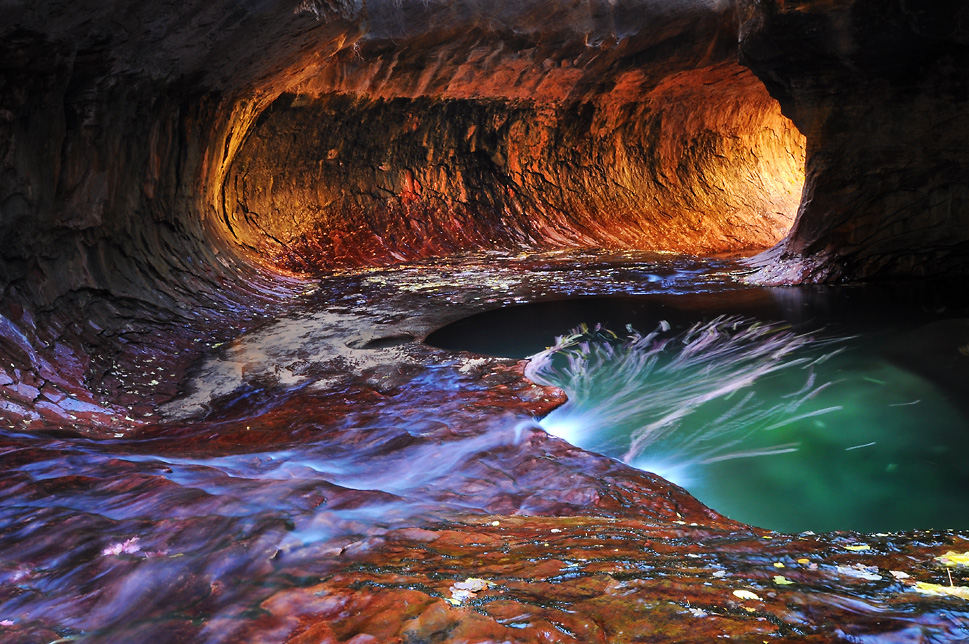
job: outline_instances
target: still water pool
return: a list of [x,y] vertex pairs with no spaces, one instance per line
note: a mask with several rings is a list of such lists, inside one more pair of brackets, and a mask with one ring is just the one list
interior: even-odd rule
[[533,356],[527,373],[537,381],[562,387],[570,401],[540,421],[544,429],[586,449],[603,453],[677,482],[711,507],[734,519],[778,531],[893,531],[922,528],[969,528],[969,319],[964,302],[913,288],[871,287],[735,288],[717,292],[566,298],[492,310],[447,326],[427,339],[436,346],[511,357]]

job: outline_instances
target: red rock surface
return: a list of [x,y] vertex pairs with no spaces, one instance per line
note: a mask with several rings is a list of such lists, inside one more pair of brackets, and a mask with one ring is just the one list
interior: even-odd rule
[[[13,642],[316,641],[351,642],[510,641],[706,641],[725,634],[741,641],[958,641],[967,637],[964,599],[914,593],[909,581],[948,582],[936,554],[966,548],[963,534],[771,536],[728,522],[668,483],[551,439],[519,422],[557,400],[522,381],[518,366],[487,362],[470,369],[408,341],[483,304],[479,285],[463,285],[409,327],[422,286],[416,282],[397,300],[363,273],[327,277],[321,291],[337,314],[322,346],[388,352],[372,363],[298,355],[265,368],[236,354],[242,334],[296,315],[313,282],[286,271],[377,265],[471,249],[612,246],[701,252],[767,246],[780,237],[794,213],[806,145],[806,187],[792,233],[761,264],[760,280],[788,282],[966,273],[966,8],[959,2],[745,2],[374,0],[362,3],[285,0],[150,3],[49,1],[4,3],[0,31],[0,379],[2,526],[0,640]],[[205,355],[221,357],[240,385],[182,415],[163,415]],[[459,607],[445,603],[452,584],[472,576],[496,582]],[[325,468],[335,453],[381,484],[366,486]],[[458,456],[454,468],[414,468],[436,448]],[[770,573],[779,561],[794,585],[778,587]],[[285,450],[315,452],[319,460],[301,463]],[[357,337],[359,320],[367,327],[394,331]],[[764,600],[737,601],[742,588]]]

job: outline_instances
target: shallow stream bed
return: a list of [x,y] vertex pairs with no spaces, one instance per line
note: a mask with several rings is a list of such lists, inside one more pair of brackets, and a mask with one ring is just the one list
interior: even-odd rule
[[[955,641],[969,636],[969,604],[957,589],[968,584],[961,554],[969,549],[963,525],[923,525],[900,533],[893,524],[874,534],[771,531],[742,524],[727,503],[744,485],[721,483],[723,501],[704,506],[682,488],[608,455],[612,439],[581,449],[554,435],[553,421],[570,410],[562,390],[529,382],[521,355],[468,346],[479,354],[436,348],[420,341],[438,328],[514,304],[553,308],[491,331],[527,353],[543,350],[577,323],[616,325],[621,319],[587,319],[596,306],[574,319],[554,308],[575,297],[668,298],[669,334],[693,325],[695,310],[679,311],[674,303],[713,297],[732,304],[724,314],[755,316],[739,263],[726,259],[701,260],[669,255],[582,252],[529,255],[492,254],[332,275],[286,315],[217,348],[198,361],[177,397],[162,408],[158,419],[104,441],[61,432],[0,432],[0,642],[488,642],[695,642],[727,637],[740,641]],[[924,345],[903,341],[904,354],[944,351],[963,329],[949,312]],[[865,457],[883,436],[840,437],[829,450],[843,458]],[[826,381],[820,375],[805,389],[805,362],[797,377],[758,392],[769,412],[773,393],[817,389]],[[823,355],[840,350],[853,329],[824,326]],[[795,451],[698,465],[702,477],[720,463],[774,463]],[[824,400],[832,386],[804,403],[798,414],[848,403]],[[934,394],[955,418],[965,411],[942,383]],[[889,398],[871,382],[879,402],[911,403],[910,383]],[[646,317],[627,322],[646,334],[658,323],[649,304]],[[801,300],[785,291],[773,305],[797,311]],[[959,474],[953,474],[949,503],[961,508]],[[793,477],[815,477],[809,466],[780,466]],[[829,312],[791,320],[796,335],[810,332],[797,326]],[[923,445],[936,445],[923,438],[908,448],[915,463]],[[904,366],[920,384],[937,377]],[[819,364],[829,369],[850,352],[846,349]],[[804,430],[782,442],[810,442]],[[871,372],[861,382],[882,381],[887,374]],[[805,418],[836,419],[835,412]]]

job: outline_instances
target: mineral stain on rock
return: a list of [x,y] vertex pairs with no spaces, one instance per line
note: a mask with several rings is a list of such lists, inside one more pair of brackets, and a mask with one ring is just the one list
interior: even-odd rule
[[[527,381],[521,362],[441,351],[416,342],[450,321],[493,307],[571,295],[732,283],[749,267],[668,254],[774,250],[754,260],[757,280],[778,283],[965,275],[966,247],[966,8],[960,3],[773,1],[531,0],[193,1],[174,6],[116,0],[94,3],[8,1],[0,11],[0,506],[0,640],[14,642],[463,642],[792,641],[957,641],[967,638],[967,610],[960,593],[918,590],[966,587],[965,572],[935,558],[967,550],[962,533],[775,535],[727,519],[668,482],[548,436],[533,422],[565,401],[562,392]],[[474,594],[455,607],[451,587]]]

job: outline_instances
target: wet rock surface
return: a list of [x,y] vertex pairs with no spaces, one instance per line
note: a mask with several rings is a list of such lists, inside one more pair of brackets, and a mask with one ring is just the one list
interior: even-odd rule
[[[762,264],[761,281],[790,282],[965,273],[965,10],[960,3],[786,2],[553,2],[258,0],[149,4],[52,1],[3,3],[0,36],[0,485],[0,640],[13,642],[316,641],[707,641],[725,634],[741,641],[958,641],[967,637],[964,597],[937,589],[965,585],[963,568],[938,563],[940,553],[967,550],[963,534],[771,536],[725,519],[665,481],[570,446],[535,429],[533,419],[562,401],[561,393],[525,382],[520,363],[435,351],[416,342],[433,328],[485,307],[577,293],[628,292],[707,277],[687,260],[615,256],[535,257],[496,254],[371,272],[365,268],[473,249],[608,246],[707,251],[769,245],[780,236],[795,206],[804,144],[779,110],[807,137],[807,181],[795,230]],[[286,271],[340,267],[362,267],[317,283]]]
[[438,351],[415,340],[448,321],[503,304],[578,295],[743,289],[736,261],[704,262],[676,256],[603,253],[491,254],[332,275],[289,312],[217,348],[191,368],[180,397],[161,408],[168,420],[145,421],[117,438],[93,439],[62,431],[4,431],[0,437],[4,502],[0,520],[0,642],[47,642],[60,638],[91,642],[492,642],[700,642],[727,636],[739,641],[824,642],[893,638],[957,641],[969,628],[965,599],[919,591],[916,582],[962,586],[966,569],[937,560],[942,554],[969,550],[969,537],[955,530],[868,535],[845,533],[785,535],[748,527],[725,518],[661,478],[576,448],[536,427],[535,420],[564,401],[561,392],[526,381],[520,361]]
[[[948,548],[951,537],[940,535],[864,537],[848,534],[831,537],[773,535],[681,521],[665,527],[635,519],[499,517],[493,520],[439,525],[419,531],[390,531],[348,571],[310,588],[285,591],[262,605],[272,615],[264,629],[291,629],[296,641],[399,641],[620,642],[624,641],[703,642],[724,639],[747,642],[905,641],[957,641],[966,635],[966,618],[917,595],[912,578],[944,578],[937,564],[925,562],[926,552]],[[466,579],[487,581],[487,587],[457,602],[454,586]],[[889,570],[901,560],[905,560],[911,579]],[[863,559],[849,550],[870,545]]]

